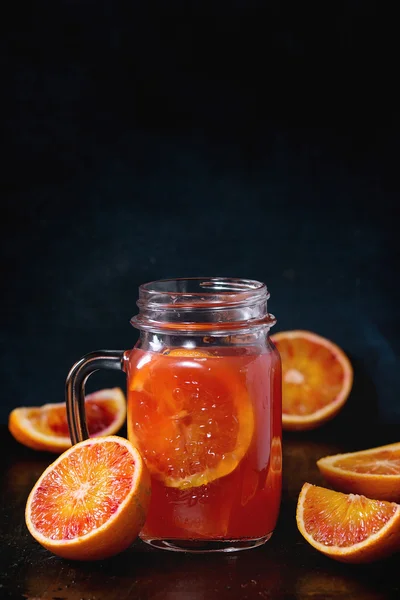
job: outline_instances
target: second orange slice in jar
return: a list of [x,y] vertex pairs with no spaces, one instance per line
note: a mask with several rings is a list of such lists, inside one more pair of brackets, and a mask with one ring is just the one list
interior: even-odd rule
[[247,391],[243,374],[237,373],[224,359],[199,350],[175,349],[163,354],[143,353],[130,379],[128,437],[138,445],[153,476],[162,481],[166,486],[183,489],[205,485],[234,471],[248,450],[253,436],[254,420],[252,401]]

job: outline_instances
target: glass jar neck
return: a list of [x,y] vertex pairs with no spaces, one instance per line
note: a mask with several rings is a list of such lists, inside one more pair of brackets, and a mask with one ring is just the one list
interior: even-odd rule
[[257,328],[268,329],[275,324],[275,318],[267,311],[267,302],[269,295],[265,284],[254,280],[223,278],[192,278],[190,279],[173,279],[156,281],[140,286],[138,302],[139,314],[131,319],[132,325],[141,330],[156,333],[175,335],[199,335],[225,336],[235,332],[243,334]]

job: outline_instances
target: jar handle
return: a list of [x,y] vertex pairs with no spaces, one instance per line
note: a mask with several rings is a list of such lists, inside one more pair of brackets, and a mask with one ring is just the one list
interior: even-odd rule
[[124,359],[125,351],[119,350],[102,350],[89,353],[85,355],[74,364],[67,377],[66,382],[66,402],[68,426],[72,444],[82,441],[89,438],[89,433],[86,420],[85,409],[85,385],[86,381],[91,374],[100,369],[124,370]]

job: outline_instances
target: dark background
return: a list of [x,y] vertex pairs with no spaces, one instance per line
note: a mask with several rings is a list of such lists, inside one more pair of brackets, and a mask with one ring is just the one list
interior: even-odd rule
[[[83,353],[100,348],[130,348],[138,337],[128,321],[136,311],[137,286],[142,282],[170,276],[220,275],[255,278],[265,281],[271,292],[270,308],[279,320],[275,330],[309,328],[338,342],[350,355],[356,370],[352,426],[360,427],[366,420],[400,424],[398,240],[398,168],[399,154],[398,35],[396,18],[376,3],[356,1],[310,4],[277,2],[94,2],[60,1],[17,8],[14,18],[4,19],[1,54],[4,148],[2,163],[3,205],[1,220],[2,271],[1,352],[1,422],[6,422],[11,407],[63,400],[64,379],[70,367]],[[124,385],[123,375],[95,374],[88,386]]]

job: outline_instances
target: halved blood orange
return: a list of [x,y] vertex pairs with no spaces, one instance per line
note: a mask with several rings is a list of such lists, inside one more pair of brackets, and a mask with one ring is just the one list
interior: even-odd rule
[[373,562],[400,550],[400,505],[389,502],[369,499],[364,496],[352,494],[347,495],[342,493],[305,483],[300,493],[298,500],[296,518],[298,528],[303,537],[315,548],[324,554],[340,562],[357,563]]
[[162,481],[166,486],[183,489],[204,485],[229,474],[236,468],[248,450],[253,436],[254,424],[253,406],[247,391],[244,378],[221,359],[199,350],[192,352],[178,349],[163,355],[142,354],[133,370],[129,394],[128,436],[140,450],[153,476]]
[[[29,447],[38,450],[61,453],[72,445],[69,435],[65,403],[44,404],[39,407],[22,407],[14,409],[10,414],[8,426],[10,431],[16,440]],[[122,426],[126,417],[126,402],[124,394],[120,388],[100,390],[86,396],[85,402],[88,427],[91,437],[104,436],[115,434]]]
[[145,521],[150,498],[150,475],[138,451],[125,439],[115,436],[84,440],[60,455],[43,473],[28,496],[25,515],[27,527],[34,538],[49,551],[64,558],[78,560],[97,560],[112,556],[126,549],[136,538]]
[[281,332],[270,336],[281,356],[282,362],[282,402],[283,406],[282,425],[285,430],[305,430],[315,428],[334,417],[344,405],[352,388],[353,376],[353,370],[350,361],[341,348],[329,340],[313,333],[301,330]]
[[349,453],[326,456],[317,461],[318,468],[327,481],[336,489],[345,492],[351,492],[365,495],[372,498],[400,502],[400,443],[395,443],[390,445]]

